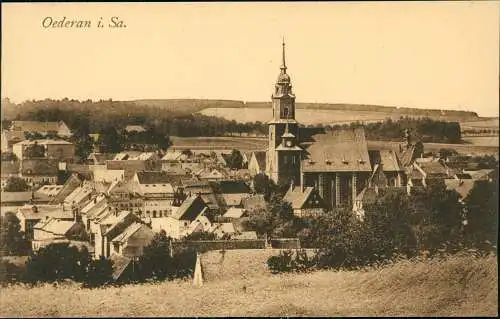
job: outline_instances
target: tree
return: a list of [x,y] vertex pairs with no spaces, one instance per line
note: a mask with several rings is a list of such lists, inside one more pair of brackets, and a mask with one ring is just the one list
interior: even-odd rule
[[466,236],[473,244],[480,244],[488,241],[496,246],[497,244],[498,220],[498,188],[497,183],[486,181],[476,181],[471,191],[465,200],[466,210],[466,217],[467,223],[465,227]]
[[243,157],[240,151],[236,149],[233,149],[231,154],[229,158],[228,165],[231,169],[241,169],[243,164]]
[[217,239],[217,237],[215,233],[211,233],[203,231],[199,231],[201,232],[194,232],[185,237],[184,240],[189,241],[209,240],[213,240]]
[[105,285],[111,282],[113,278],[112,277],[113,270],[111,261],[101,256],[101,258],[96,260],[92,260],[89,265],[87,271],[85,279],[85,287],[96,287],[100,286]]
[[26,240],[24,232],[21,231],[20,222],[14,213],[10,212],[6,212],[4,216],[0,216],[0,251],[4,252],[8,255],[20,255],[25,254],[29,251],[30,247],[30,243]]
[[439,155],[440,159],[446,160],[451,156],[458,155],[457,151],[455,149],[445,148],[441,148],[439,151]]
[[75,153],[82,161],[86,161],[88,157],[92,152],[94,144],[94,143],[91,137],[87,134],[79,135],[81,134],[76,134],[73,136],[73,140],[75,144]]
[[4,191],[9,192],[24,192],[29,190],[29,187],[24,180],[18,177],[10,177],[7,181],[5,186]]
[[29,258],[27,265],[27,279],[31,282],[50,282],[58,280],[69,279],[81,282],[85,280],[87,268],[91,261],[91,256],[86,248],[79,249],[76,247],[72,247],[67,243],[54,243],[44,247],[40,248],[40,250]]
[[115,128],[111,126],[108,126],[99,132],[99,137],[97,142],[99,149],[100,153],[117,153],[123,150],[123,137],[117,132]]
[[151,278],[159,280],[164,280],[172,273],[173,263],[170,251],[170,243],[171,239],[166,234],[164,230],[159,233],[155,234],[150,244],[143,249],[143,255],[140,257],[139,262],[140,276],[144,279]]
[[45,149],[42,144],[40,146],[36,140],[34,143],[27,146],[23,153],[24,157],[27,158],[37,158],[44,157],[45,155]]
[[256,193],[260,194],[269,195],[272,188],[273,183],[268,176],[262,173],[254,176],[253,181],[253,186]]

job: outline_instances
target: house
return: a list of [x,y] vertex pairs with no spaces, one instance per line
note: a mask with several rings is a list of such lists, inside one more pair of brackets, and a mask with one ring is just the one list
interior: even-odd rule
[[19,207],[16,215],[20,221],[20,230],[25,232],[26,236],[29,240],[33,240],[33,231],[34,227],[40,220],[49,218],[51,217],[60,220],[68,220],[70,221],[74,219],[74,215],[72,211],[64,211],[60,205],[24,205],[26,206]]
[[2,153],[7,152],[12,152],[14,143],[15,144],[21,142],[25,140],[25,137],[24,132],[18,131],[11,131],[3,130],[1,136],[1,149]]
[[85,232],[83,223],[73,220],[61,220],[51,217],[40,220],[33,228],[34,233],[32,243],[32,250],[35,251],[52,243],[59,240],[82,240],[82,236]]
[[36,144],[42,146],[44,149],[44,157],[61,161],[73,162],[75,154],[75,145],[69,142],[62,140],[40,139],[38,140],[25,140],[20,142],[13,145],[12,150],[15,155],[21,160],[27,157],[25,152],[27,148]]
[[220,201],[223,207],[242,207],[242,199],[249,196],[251,191],[249,186],[245,182],[241,181],[231,180],[222,180],[218,182],[210,182],[216,194],[222,197]]
[[119,210],[115,210],[110,214],[106,215],[103,219],[99,220],[98,224],[97,231],[94,235],[95,241],[95,258],[100,258],[101,256],[108,258],[111,254],[111,241],[115,238],[131,225],[135,222],[140,223],[140,219],[134,214],[130,212],[126,211],[117,212]]
[[225,219],[238,219],[244,216],[245,214],[245,210],[242,208],[240,208],[230,207],[222,217]]
[[62,204],[65,211],[66,210],[72,210],[76,208],[80,210],[82,208],[90,201],[92,197],[95,193],[95,189],[92,183],[87,181],[83,181],[82,185],[73,190],[64,200]]
[[220,203],[221,199],[217,197],[215,192],[212,186],[213,185],[206,181],[193,181],[187,182],[183,185],[183,193],[189,196],[196,194],[199,194],[205,203],[208,207],[209,211],[217,215],[222,209],[223,203]]
[[51,184],[47,185],[44,185],[34,192],[34,200],[39,203],[50,203],[58,194],[63,188],[64,186],[62,185]]
[[253,176],[254,176],[265,172],[266,166],[266,151],[256,151],[251,153],[251,155],[250,159],[248,163],[248,169],[252,177]]
[[202,170],[204,171],[198,173],[197,176],[200,180],[212,181],[216,181],[225,179],[226,178],[222,171],[217,169],[213,169],[209,170]]
[[120,211],[125,210],[132,212],[137,213],[141,212],[143,208],[143,202],[141,197],[138,192],[138,189],[134,181],[115,181],[110,184],[109,188],[105,192],[108,196],[107,201],[110,206],[114,207]]
[[372,168],[372,176],[371,178],[373,182],[377,182],[379,187],[398,187],[403,186],[404,182],[404,169],[401,164],[399,160],[395,151],[391,149],[375,149],[373,150],[368,150],[370,161]]
[[232,236],[237,233],[236,232],[234,225],[230,222],[226,223],[219,223],[215,225],[215,230],[214,228],[211,232],[215,234],[218,239],[220,239],[224,237],[225,236]]
[[481,180],[492,181],[495,177],[495,170],[491,169],[479,169],[477,170],[464,170],[463,172],[464,174],[468,174],[474,180]]
[[150,228],[143,224],[137,222],[133,222],[119,234],[111,240],[111,255],[117,255],[126,257],[131,258],[136,258],[142,256],[144,247],[150,244],[154,236],[154,232]]
[[128,133],[130,133],[134,132],[139,133],[146,132],[146,130],[143,126],[139,125],[128,125],[125,127],[125,131]]
[[111,208],[108,202],[108,197],[103,193],[93,195],[92,199],[80,210],[81,217],[87,231],[90,232],[90,225],[92,217],[96,216],[104,210],[110,210]]
[[14,213],[18,211],[18,208],[30,203],[33,201],[33,194],[31,191],[25,192],[6,192],[2,191],[0,194],[1,214],[3,217],[6,212],[12,212]]
[[456,179],[446,179],[444,180],[446,187],[447,190],[453,190],[457,192],[460,196],[460,201],[463,202],[467,197],[473,188],[476,181],[472,179],[466,179],[462,180]]
[[108,169],[105,167],[103,168],[95,168],[93,171],[93,177],[94,181],[98,182],[111,183],[117,181],[122,181],[126,179],[126,173],[128,178],[127,179],[128,179],[132,176],[135,171],[128,171],[117,169],[116,170],[112,169]]
[[117,154],[109,153],[102,153],[92,152],[87,158],[87,159],[91,164],[96,165],[105,165],[107,160],[112,160],[115,156]]
[[154,218],[167,216],[171,214],[171,207],[173,203],[175,190],[172,182],[176,183],[177,180],[164,172],[158,171],[140,171],[135,174],[133,180],[138,185],[138,192],[142,197],[143,206],[142,207],[142,212],[148,217]]
[[80,174],[76,173],[72,173],[65,182],[60,190],[53,198],[50,202],[50,204],[58,204],[63,203],[67,196],[68,196],[77,188],[82,185],[86,178]]
[[72,135],[71,131],[64,121],[54,122],[29,121],[28,121],[12,121],[10,129],[11,131],[15,131],[27,133],[38,133],[42,135],[46,135],[50,133],[55,134],[61,137],[71,137]]
[[200,196],[198,195],[189,197],[180,205],[172,216],[167,217],[165,228],[167,235],[175,239],[178,239],[187,235],[190,233],[190,226],[192,222],[196,220],[199,216],[204,214],[208,209],[208,207]]
[[284,202],[289,202],[293,210],[294,215],[298,217],[320,216],[325,213],[327,207],[324,201],[317,191],[314,187],[305,187],[303,190],[299,187],[294,187],[292,184],[289,190],[288,190],[283,199]]
[[23,179],[27,184],[33,187],[38,187],[45,184],[56,184],[58,179],[57,175],[58,173],[58,163],[54,160],[46,158],[39,158],[35,159],[25,159],[21,161],[20,168],[20,172],[19,177]]

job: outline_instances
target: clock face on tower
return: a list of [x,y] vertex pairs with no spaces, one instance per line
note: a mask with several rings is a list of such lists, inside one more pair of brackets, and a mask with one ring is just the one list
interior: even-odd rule
[[292,146],[292,142],[290,141],[286,141],[286,145],[287,147],[291,147]]

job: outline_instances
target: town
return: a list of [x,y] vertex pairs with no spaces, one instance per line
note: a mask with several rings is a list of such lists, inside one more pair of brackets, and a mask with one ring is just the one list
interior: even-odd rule
[[[283,236],[279,237],[252,222],[252,216],[265,214],[269,206],[271,188],[283,196],[278,200],[289,205],[294,218],[321,218],[340,208],[346,208],[361,223],[365,218],[365,205],[373,205],[389,188],[408,195],[435,182],[441,182],[447,190],[456,191],[459,204],[465,208],[464,202],[479,181],[494,182],[498,173],[498,160],[491,156],[488,166],[483,158],[444,149],[437,153],[424,152],[425,143],[413,139],[411,130],[407,129],[401,132],[400,142],[388,148],[369,148],[363,126],[329,129],[300,126],[300,118],[296,117],[295,98],[287,68],[283,42],[280,71],[272,95],[272,118],[268,123],[267,149],[252,151],[211,147],[191,149],[161,146],[161,142],[153,145],[141,145],[133,137],[148,131],[142,124],[129,124],[122,129],[129,143],[128,147],[117,152],[101,152],[105,143],[112,143],[114,131],[108,139],[97,134],[88,134],[90,151],[86,158],[77,158],[75,148],[82,147],[71,142],[72,130],[64,121],[50,122],[14,120],[2,130],[1,202],[2,218],[15,218],[32,254],[52,244],[62,243],[86,249],[94,260],[107,259],[113,263],[113,279],[118,280],[127,274],[157,233],[164,232],[174,243],[197,244],[205,250],[230,249],[301,249],[301,238],[282,232]],[[320,248],[309,243],[302,237],[302,247]],[[8,247],[2,245],[3,255],[12,254]],[[468,221],[465,212],[460,223],[467,225]]]

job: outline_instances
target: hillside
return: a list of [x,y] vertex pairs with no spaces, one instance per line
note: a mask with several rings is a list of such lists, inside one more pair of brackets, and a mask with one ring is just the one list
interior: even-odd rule
[[[351,104],[315,103],[297,103],[296,106],[299,109],[309,109],[328,110],[347,111],[351,112],[355,111],[388,113],[398,116],[426,116],[434,118],[446,118],[450,120],[475,120],[479,118],[477,113],[468,111],[441,110],[410,108],[373,105]],[[165,109],[198,112],[204,109],[213,108],[271,108],[271,102],[246,102],[234,100],[210,100],[188,99],[162,99],[158,100],[136,100],[132,102],[138,105],[144,105],[160,107]]]
[[[44,285],[30,289],[22,286],[13,286],[2,288],[0,316],[21,317],[98,316],[371,316],[498,316],[498,281],[496,256],[477,258],[470,256],[455,256],[444,260],[404,261],[379,269],[370,269],[366,271],[321,271],[309,274],[273,275],[257,270],[244,278],[239,276],[206,282],[202,288],[193,287],[191,283],[182,281],[89,290],[80,288],[74,284],[56,286]],[[234,255],[227,267],[235,268],[238,258]]]

